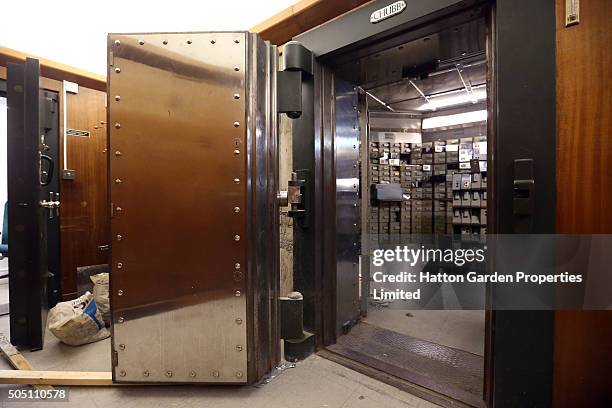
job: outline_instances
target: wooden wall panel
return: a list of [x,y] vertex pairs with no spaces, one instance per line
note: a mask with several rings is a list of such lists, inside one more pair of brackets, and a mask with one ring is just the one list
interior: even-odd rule
[[[62,82],[42,76],[41,77],[41,88],[47,90],[57,92],[61,92],[62,88]],[[6,73],[7,70],[5,66],[0,66],[0,80],[7,80]]]
[[612,213],[609,202],[612,197],[612,140],[610,133],[611,42],[612,38],[610,26],[612,3],[606,0],[591,0],[581,3],[581,24],[565,28],[564,23],[565,0],[557,0],[557,78],[558,150],[557,156],[558,206],[557,224],[559,233],[612,233]]
[[[109,243],[109,226],[107,194],[106,127],[105,92],[80,86],[78,94],[67,94],[68,113],[67,118],[68,128],[88,130],[91,136],[87,138],[69,136],[67,141],[69,169],[76,170],[76,180],[61,180],[60,187],[61,200],[60,219],[60,238],[61,252],[60,259],[62,275],[61,280],[63,299],[71,299],[77,294],[76,267],[107,263],[108,252],[99,251],[98,246]],[[59,93],[60,117],[59,121],[60,135],[60,163],[59,175],[63,166],[63,112],[62,81],[41,76],[41,88]],[[1,65],[7,62],[23,63],[25,56],[15,52],[8,58],[4,48],[0,48],[0,79],[6,79],[6,68]],[[78,72],[66,79],[78,79]],[[95,83],[96,88],[101,88],[100,83]],[[78,82],[84,82],[81,77]]]
[[[565,0],[556,0],[557,19],[557,232],[571,234],[612,233],[612,139],[610,133],[610,119],[611,77],[610,73],[612,2],[605,0],[580,1],[580,24],[565,28]],[[589,407],[612,406],[612,389],[610,375],[612,368],[612,311],[558,311],[555,317],[554,407]]]
[[11,62],[16,63],[23,63],[27,57],[35,58],[39,60],[42,77],[60,82],[64,80],[71,81],[90,88],[104,91],[106,87],[106,80],[105,76],[93,73],[74,67],[63,64],[47,59],[34,56],[12,49],[0,46],[0,66],[5,67],[7,63]]
[[78,94],[67,94],[67,128],[90,131],[90,137],[67,136],[67,160],[68,168],[75,171],[75,180],[61,180],[61,214],[60,218],[61,242],[62,290],[64,300],[72,297],[77,293],[76,276],[76,267],[108,263],[108,252],[100,251],[99,246],[109,244],[109,209],[107,196],[108,186],[107,181],[106,122],[105,93],[80,86]]
[[281,45],[290,40],[295,36],[317,26],[322,24],[366,3],[370,3],[370,0],[301,0],[292,6],[286,9],[253,27],[249,31],[257,33],[265,40],[267,40],[276,45]]

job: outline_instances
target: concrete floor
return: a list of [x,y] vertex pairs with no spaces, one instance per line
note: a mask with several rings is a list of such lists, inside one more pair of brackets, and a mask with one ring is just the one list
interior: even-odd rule
[[438,344],[466,351],[477,355],[484,356],[485,321],[485,312],[481,310],[417,310],[413,311],[396,309],[369,307],[368,316],[363,320],[370,324],[386,329]]
[[[436,405],[315,355],[281,372],[268,383],[257,386],[126,386],[104,387],[70,387],[70,402],[56,403],[44,401],[39,403],[9,402],[2,401],[0,407],[14,407],[18,408],[33,407],[49,408],[56,407],[92,407],[159,408],[163,407],[250,408],[309,408],[313,407],[338,408],[371,408],[375,407],[398,408],[402,407],[417,408],[432,408]],[[110,371],[110,339],[78,347],[72,347],[60,343],[51,333],[47,332],[44,350],[23,353],[36,370]],[[9,322],[8,315],[0,318],[0,331],[8,336]],[[8,362],[0,357],[0,369],[10,369]],[[10,386],[0,384],[0,392]]]

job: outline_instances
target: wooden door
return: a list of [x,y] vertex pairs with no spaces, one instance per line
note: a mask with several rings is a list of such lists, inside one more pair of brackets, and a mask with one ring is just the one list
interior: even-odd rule
[[71,299],[77,295],[77,269],[81,267],[108,264],[109,226],[109,213],[107,175],[107,151],[105,93],[95,90],[79,86],[77,93],[66,92],[64,105],[66,126],[62,137],[61,184],[61,215],[60,219],[61,243],[62,296],[64,300]]

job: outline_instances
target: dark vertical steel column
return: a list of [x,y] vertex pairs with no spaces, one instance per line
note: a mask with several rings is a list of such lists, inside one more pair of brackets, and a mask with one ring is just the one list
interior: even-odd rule
[[47,265],[46,214],[41,207],[40,148],[40,89],[39,84],[40,70],[38,61],[28,58],[24,65],[8,63],[7,116],[9,228],[9,269],[12,275],[9,281],[11,316],[10,322],[11,342],[15,345],[37,349],[43,348],[48,307],[47,300],[47,282],[48,276]]
[[7,135],[8,215],[8,232],[3,232],[9,234],[9,268],[11,272],[11,277],[9,281],[10,305],[10,333],[11,343],[15,345],[28,345],[28,295],[21,288],[26,287],[28,278],[27,267],[28,253],[27,249],[28,241],[25,232],[25,225],[28,215],[24,204],[28,198],[27,191],[23,186],[25,168],[24,145],[24,113],[23,108],[25,103],[24,94],[24,69],[22,65],[14,64],[8,64],[7,69],[8,82],[7,93]]
[[[47,251],[49,276],[48,283],[48,302],[50,308],[56,305],[61,299],[60,237],[59,216],[59,209],[51,209],[47,211],[52,215],[47,217]],[[41,133],[44,134],[44,141],[43,154],[48,155],[57,166],[60,162],[59,155],[59,117],[58,96],[56,92],[47,91],[43,91],[41,97]],[[42,188],[42,193],[41,200],[59,201],[60,185],[58,174],[59,170],[56,166],[51,176],[51,182]]]
[[336,343],[337,297],[337,289],[336,216],[337,205],[336,198],[336,149],[334,133],[335,98],[335,76],[333,70],[321,64],[316,64],[315,81],[315,161],[316,165],[315,184],[318,194],[316,203],[317,252],[315,258],[316,262],[319,293],[321,298],[319,303],[320,311],[319,317],[321,322],[318,327],[321,331],[318,344],[326,346]]
[[304,297],[304,329],[315,333],[315,307],[317,294],[315,283],[315,229],[314,224],[315,194],[314,183],[315,161],[314,112],[314,78],[312,74],[312,54],[305,55],[303,46],[298,43],[289,43],[284,50],[285,70],[302,70],[302,82],[301,86],[302,98],[302,111],[300,117],[292,120],[292,144],[293,170],[299,179],[305,180],[304,201],[306,212],[304,217],[294,219],[293,234],[294,247],[293,252],[293,278],[294,290],[301,292]]
[[[492,185],[493,211],[493,232],[499,234],[514,233],[516,220],[513,211],[513,169],[515,159],[532,158],[534,164],[535,202],[531,233],[555,233],[555,160],[556,138],[555,87],[555,1],[549,0],[536,2],[524,0],[498,0],[494,9],[493,26],[493,79],[492,90],[496,117],[493,123],[494,140]],[[492,368],[493,386],[489,401],[496,407],[551,406],[552,386],[554,311],[496,311],[493,316]]]

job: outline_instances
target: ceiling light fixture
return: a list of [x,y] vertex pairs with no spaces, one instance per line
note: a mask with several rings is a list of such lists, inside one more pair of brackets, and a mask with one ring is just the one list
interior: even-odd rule
[[418,110],[423,111],[429,110],[434,111],[438,109],[457,105],[461,105],[470,103],[474,104],[482,100],[486,100],[486,91],[485,87],[477,89],[473,87],[470,94],[465,93],[463,89],[457,91],[452,94],[448,94],[436,96],[429,96],[428,101],[419,107]]
[[478,110],[476,111],[466,112],[457,114],[441,116],[437,116],[426,118],[422,120],[422,129],[430,129],[448,126],[459,125],[469,123],[479,122],[487,120],[487,110]]

